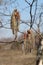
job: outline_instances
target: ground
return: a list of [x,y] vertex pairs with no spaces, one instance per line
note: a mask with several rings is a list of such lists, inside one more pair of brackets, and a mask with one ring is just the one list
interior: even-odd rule
[[0,50],[0,65],[35,65],[36,63],[36,51],[32,51],[32,53],[30,53],[26,54],[26,55],[21,52],[23,51],[11,50]]

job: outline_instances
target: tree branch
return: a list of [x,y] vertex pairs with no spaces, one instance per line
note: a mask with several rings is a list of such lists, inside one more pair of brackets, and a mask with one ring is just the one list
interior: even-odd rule
[[31,4],[26,0],[24,1],[29,5]]
[[[32,8],[35,1],[36,0],[33,0],[31,4],[26,0],[25,1],[29,6],[30,4],[30,19],[31,17],[30,22],[30,30],[32,27],[35,19],[36,11],[37,8],[35,10],[34,19],[32,21],[33,16],[32,15]],[[36,1],[36,5],[37,7],[37,2]]]
[[37,1],[39,0],[36,0],[35,12],[34,15],[33,22],[34,24],[36,14],[37,8]]
[[19,20],[22,22],[20,24],[24,23],[25,24],[29,26],[31,25],[27,24],[31,22],[28,22],[28,23],[22,20]]

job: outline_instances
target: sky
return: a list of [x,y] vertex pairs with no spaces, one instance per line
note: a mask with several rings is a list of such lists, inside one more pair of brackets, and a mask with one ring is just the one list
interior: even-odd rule
[[[21,20],[26,21],[28,22],[29,21],[30,22],[30,15],[29,15],[29,10],[30,8],[29,8],[29,5],[25,2],[25,0],[3,0],[3,3],[2,4],[0,4],[0,11],[1,13],[8,14],[8,15],[12,15],[12,13],[14,11],[14,9],[18,9],[19,12],[20,12],[20,18],[21,18]],[[13,37],[14,35],[12,34],[12,30],[11,29],[0,28],[0,38],[7,38],[7,37]],[[3,16],[3,15],[2,16],[0,15],[0,19],[5,27],[10,28],[10,19],[11,19],[11,16]],[[43,0],[38,0],[38,4],[37,4],[38,6],[37,7],[38,9],[37,9],[37,13],[36,14],[37,14],[36,20],[38,24],[39,19],[38,18],[39,18],[39,15],[38,15],[40,12],[42,12],[43,10],[42,9],[43,9],[43,5],[42,4],[43,4]],[[19,29],[22,32],[25,31],[29,29],[29,26],[26,25],[26,24],[21,24],[19,25]],[[34,10],[35,10],[35,3],[34,2],[33,9],[32,9],[32,14],[34,14]],[[43,25],[40,28],[42,33],[43,32]],[[33,27],[36,29],[38,27],[36,26],[35,23]],[[32,0],[26,0],[31,3],[31,4]],[[20,35],[20,33],[17,34]],[[42,8],[41,7],[42,7]],[[42,19],[43,20],[43,19]],[[42,21],[43,22],[43,21]],[[7,23],[7,24],[6,23]],[[9,23],[9,24],[8,23]],[[6,24],[6,25],[5,25]]]

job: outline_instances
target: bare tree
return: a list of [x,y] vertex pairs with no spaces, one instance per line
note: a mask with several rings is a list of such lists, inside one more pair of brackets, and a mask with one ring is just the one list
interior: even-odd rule
[[[30,3],[26,0],[25,1],[30,7],[30,19],[31,17],[30,22],[30,29],[31,29],[34,23],[36,13],[37,9],[37,4],[38,0],[34,0],[31,2],[33,3]],[[36,1],[36,5],[35,10],[34,17],[33,19],[32,10],[33,5],[35,2]]]
[[38,29],[37,32],[40,33],[40,27],[42,26],[43,22],[42,23],[42,18],[41,18],[43,14],[43,13],[42,11],[39,15],[39,20],[38,25],[36,21],[35,25],[36,24]]
[[[31,18],[29,23],[26,22],[22,20],[19,20],[22,22],[20,24],[24,23],[25,24],[29,26],[31,30],[31,27],[35,32],[39,33],[33,28],[33,25],[35,20],[37,9],[37,4],[38,0],[32,0],[32,3],[30,3],[26,0],[24,1],[29,5],[30,9],[29,15],[30,13],[30,18]],[[12,15],[11,14],[7,14],[4,12],[0,12],[0,16],[6,16],[11,18]],[[9,0],[9,2],[4,2],[4,5],[8,4],[7,5],[12,3],[12,4],[16,2],[17,0],[12,1],[14,0]],[[10,29],[12,28],[4,27],[6,26],[2,24],[4,23],[0,22],[0,28]],[[32,11],[34,4],[35,2],[35,11],[33,16]],[[18,32],[25,34],[23,32],[19,31]],[[40,28],[39,24],[38,25]],[[9,22],[8,24],[10,24]],[[6,8],[6,10],[7,10],[7,9]],[[11,21],[11,20],[10,19],[10,21]],[[6,24],[7,26],[7,23]]]

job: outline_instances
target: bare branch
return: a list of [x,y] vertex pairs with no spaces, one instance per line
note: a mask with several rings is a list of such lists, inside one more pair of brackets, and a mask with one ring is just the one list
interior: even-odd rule
[[25,24],[29,26],[31,25],[27,24],[31,22],[28,22],[28,23],[22,20],[19,20],[22,22],[20,24],[24,23]]
[[[36,1],[36,5],[35,9],[34,18],[33,18],[32,13],[32,8],[35,1],[36,0],[33,0],[30,6],[30,14],[31,20],[30,25],[30,30],[32,28],[35,18],[37,7],[37,0]],[[32,17],[33,19],[32,21]]]
[[41,12],[39,16],[39,25],[40,27],[41,19],[41,18],[43,14],[43,12]]
[[36,0],[35,12],[34,15],[33,22],[34,24],[36,14],[37,8],[37,1],[39,0]]
[[39,16],[39,24],[38,22],[37,26],[40,31],[40,27],[43,23],[41,25],[41,18],[43,14],[43,12],[41,12]]
[[29,5],[31,4],[26,0],[24,1]]
[[[7,42],[1,41],[0,42],[1,43],[7,43],[5,45],[11,44],[17,42],[19,43],[20,42],[22,41],[16,41],[14,40],[9,42],[5,41]],[[20,44],[21,44],[22,43],[20,43]]]
[[[30,5],[30,17],[31,19],[30,19],[30,30],[32,27],[35,19],[36,11],[37,10],[37,0],[33,0],[31,4],[27,0],[24,1],[29,5]],[[32,8],[35,1],[36,1],[36,8],[35,8],[34,19],[32,15]],[[32,20],[33,19],[33,20]]]
[[32,27],[32,22],[33,24],[32,17],[32,7],[34,2],[32,0],[32,4],[30,6],[30,18],[31,16],[30,23],[30,30]]

